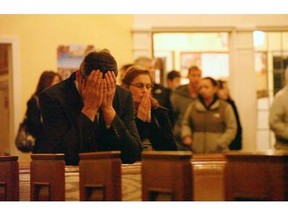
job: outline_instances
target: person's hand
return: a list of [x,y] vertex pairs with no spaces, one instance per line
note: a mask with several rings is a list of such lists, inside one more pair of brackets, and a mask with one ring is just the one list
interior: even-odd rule
[[144,122],[151,122],[151,103],[150,96],[149,92],[146,92],[138,108],[137,114],[137,118],[141,119]]
[[93,70],[89,76],[88,77],[86,83],[85,81],[80,83],[82,91],[81,93],[82,95],[84,107],[83,106],[82,112],[92,121],[94,121],[95,116],[97,115],[98,111],[102,104],[104,92],[104,83],[102,78],[103,74],[98,70]]
[[115,95],[116,89],[116,77],[114,73],[115,72],[109,71],[103,76],[105,77],[103,80],[103,100],[101,105],[101,109],[103,113],[104,118],[106,125],[111,125],[112,122],[116,114],[116,112],[113,107],[113,100]]

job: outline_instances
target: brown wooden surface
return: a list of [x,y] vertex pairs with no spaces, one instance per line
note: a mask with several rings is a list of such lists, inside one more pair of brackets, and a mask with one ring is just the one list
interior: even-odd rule
[[80,201],[120,201],[122,196],[121,191],[121,165],[120,152],[104,152],[86,153],[80,154],[79,172],[80,180]]
[[[223,154],[194,154],[191,161],[193,174],[194,201],[213,201],[224,200],[224,169],[226,162]],[[137,162],[133,164],[121,164],[121,180],[122,184],[121,188],[122,194],[122,201],[142,201],[142,190],[141,167],[141,162]],[[80,194],[79,193],[79,166],[65,166],[65,201],[79,201]],[[30,162],[22,163],[19,164],[20,168],[20,200],[30,201]]]
[[65,201],[65,163],[63,154],[46,154],[40,155],[42,154],[33,155],[32,153],[31,157],[30,170],[30,197],[32,201]]
[[233,200],[260,200],[281,201],[288,200],[288,165],[288,152],[280,151],[264,151],[266,152],[244,153],[246,152],[236,153],[227,153],[226,158],[227,162],[225,172],[225,199],[230,201]]
[[226,162],[224,154],[193,154],[191,162],[192,164],[193,176],[194,200],[199,201],[222,201],[225,199],[224,194],[224,171]]
[[191,153],[189,152],[169,151],[171,152],[160,152],[153,151],[149,152],[143,152],[142,157],[142,165],[141,169],[142,179],[142,201],[189,201],[193,200],[193,191],[192,172],[190,160],[191,158]]
[[18,201],[19,199],[19,171],[18,156],[0,156],[0,201]]

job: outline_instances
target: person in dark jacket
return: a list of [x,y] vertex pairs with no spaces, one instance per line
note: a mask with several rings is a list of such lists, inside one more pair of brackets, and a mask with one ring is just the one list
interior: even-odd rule
[[234,139],[229,146],[229,149],[232,150],[241,150],[242,148],[242,128],[238,111],[236,105],[234,101],[230,96],[229,90],[227,84],[227,82],[222,80],[218,80],[218,96],[219,98],[224,100],[230,104],[231,105],[234,112],[237,124],[237,131],[236,135]]
[[27,102],[27,107],[26,118],[27,128],[30,133],[35,139],[35,144],[34,149],[35,149],[43,142],[44,138],[44,130],[43,123],[40,110],[39,101],[39,96],[42,91],[47,88],[55,84],[56,84],[62,80],[61,75],[53,71],[47,71],[49,70],[42,72],[37,85],[36,90],[32,95],[30,99]]
[[40,95],[40,106],[42,114],[46,136],[46,140],[38,149],[38,153],[64,153],[66,165],[77,165],[79,162],[79,153],[87,152],[108,151],[121,151],[120,156],[123,163],[133,163],[141,159],[142,148],[134,117],[134,108],[131,93],[128,91],[116,85],[116,78],[118,71],[117,62],[108,50],[104,49],[99,51],[93,51],[86,55],[80,66],[79,70],[71,74],[69,78],[43,91]]
[[137,66],[131,66],[127,71],[123,79],[123,83],[128,90],[132,93],[133,100],[135,108],[136,125],[143,145],[143,150],[172,150],[176,151],[177,147],[173,136],[171,123],[169,117],[168,109],[159,105],[158,101],[151,96],[151,91],[153,87],[152,77],[148,69]]

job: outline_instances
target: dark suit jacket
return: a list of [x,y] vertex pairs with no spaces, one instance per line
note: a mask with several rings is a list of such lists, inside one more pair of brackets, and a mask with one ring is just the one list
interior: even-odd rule
[[136,123],[138,131],[140,135],[141,140],[143,140],[147,138],[149,139],[152,145],[153,149],[160,151],[165,151],[163,150],[170,151],[168,150],[177,151],[177,148],[175,140],[173,135],[171,122],[170,121],[168,111],[165,107],[159,107],[155,109],[152,109],[151,116],[151,122],[149,123],[136,118]]
[[113,104],[116,114],[111,126],[107,130],[101,111],[98,118],[93,122],[81,112],[83,105],[81,97],[75,85],[75,72],[69,78],[55,85],[44,90],[40,95],[40,106],[43,118],[46,135],[46,143],[36,148],[38,153],[65,153],[66,166],[70,164],[75,165],[79,163],[79,153],[84,152],[102,151],[121,150],[121,158],[123,163],[133,163],[141,158],[141,143],[135,122],[134,113],[134,107],[131,94],[126,90],[117,86]]

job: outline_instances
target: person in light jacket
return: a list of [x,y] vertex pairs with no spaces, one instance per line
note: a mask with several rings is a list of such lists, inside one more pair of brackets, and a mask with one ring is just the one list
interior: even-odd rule
[[270,128],[274,133],[276,142],[275,143],[274,147],[275,149],[288,150],[288,66],[285,73],[285,75],[286,85],[279,91],[276,93],[274,99],[270,108],[269,117],[269,124]]
[[188,146],[195,153],[220,153],[228,150],[229,145],[235,137],[237,130],[237,125],[234,113],[230,104],[218,98],[217,93],[218,88],[217,85],[217,81],[210,77],[206,77],[201,80],[198,99],[189,105],[182,120],[181,135],[183,143]]

